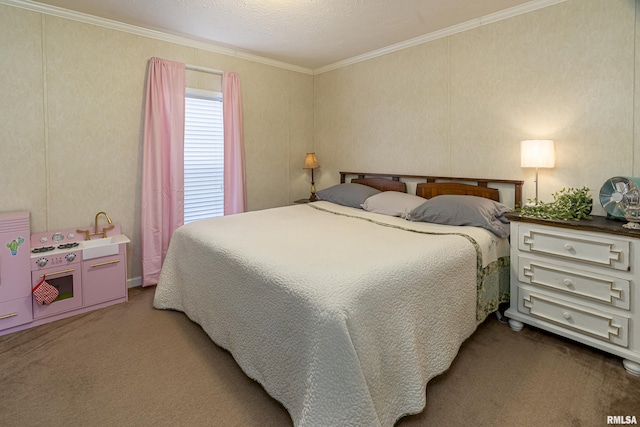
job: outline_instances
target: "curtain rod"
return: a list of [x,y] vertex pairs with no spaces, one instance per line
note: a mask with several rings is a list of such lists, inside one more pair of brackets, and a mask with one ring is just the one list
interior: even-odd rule
[[185,65],[186,69],[196,71],[219,75],[223,76],[223,71],[204,67],[194,65],[186,64]]

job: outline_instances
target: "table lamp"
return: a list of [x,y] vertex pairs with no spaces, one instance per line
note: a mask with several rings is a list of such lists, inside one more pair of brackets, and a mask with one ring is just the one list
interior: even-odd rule
[[538,203],[538,168],[553,168],[555,165],[555,161],[554,140],[525,140],[521,142],[521,167],[526,168],[535,168],[535,203]]
[[311,169],[311,193],[309,201],[312,202],[317,200],[314,179],[314,169],[320,167],[318,160],[315,153],[306,153],[305,163],[303,169]]

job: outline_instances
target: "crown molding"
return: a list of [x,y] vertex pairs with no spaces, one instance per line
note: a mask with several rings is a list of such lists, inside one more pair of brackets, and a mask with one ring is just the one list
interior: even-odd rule
[[0,0],[0,4],[11,6],[48,15],[102,27],[167,42],[186,46],[250,61],[305,74],[313,75],[313,70],[306,68],[270,59],[210,43],[196,40],[186,37],[140,27],[112,20],[40,3],[28,0]]
[[527,13],[543,8],[567,1],[568,0],[533,0],[533,1],[498,12],[459,24],[418,37],[350,58],[331,64],[313,70],[313,74],[316,75],[351,65],[419,45],[485,25]]
[[456,25],[376,50],[315,69],[310,69],[278,61],[207,42],[200,41],[186,37],[140,27],[40,3],[29,0],[0,0],[0,4],[3,4],[32,11],[116,30],[154,39],[195,48],[288,70],[311,75],[317,75],[419,45],[485,25],[567,1],[568,0],[536,0]]

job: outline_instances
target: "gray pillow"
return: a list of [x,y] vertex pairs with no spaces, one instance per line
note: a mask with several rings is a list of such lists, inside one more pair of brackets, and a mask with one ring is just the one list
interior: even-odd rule
[[361,205],[370,196],[380,193],[380,190],[360,184],[352,183],[343,183],[319,191],[315,194],[319,199],[350,207],[359,208],[361,209]]
[[406,217],[411,221],[428,222],[447,225],[466,226],[474,226],[484,228],[494,233],[500,237],[508,237],[510,232],[509,221],[502,216],[510,210],[507,206],[495,201],[481,197],[464,195],[440,195],[430,199],[410,212]]
[[367,211],[397,217],[405,218],[408,213],[425,202],[424,198],[414,195],[393,191],[385,191],[367,198],[366,201],[362,204],[362,208]]

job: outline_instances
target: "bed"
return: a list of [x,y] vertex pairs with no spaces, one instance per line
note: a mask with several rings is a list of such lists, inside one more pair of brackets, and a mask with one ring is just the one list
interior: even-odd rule
[[[229,351],[243,371],[286,407],[295,426],[392,426],[401,416],[421,412],[425,406],[427,381],[448,369],[462,343],[501,302],[508,301],[509,275],[509,240],[483,227],[425,222],[414,217],[425,214],[417,208],[453,193],[468,200],[496,198],[500,194],[485,183],[490,181],[447,177],[445,183],[435,182],[441,177],[366,174],[342,172],[340,184],[332,187],[344,192],[345,188],[372,192],[359,207],[349,206],[329,191],[320,201],[199,221],[180,227],[173,235],[156,290],[153,307],[181,311],[202,327],[215,343]],[[520,201],[521,181],[497,181],[515,186],[516,200]],[[415,194],[408,194],[405,180],[417,180]],[[356,176],[349,182],[344,182],[349,175]]]

